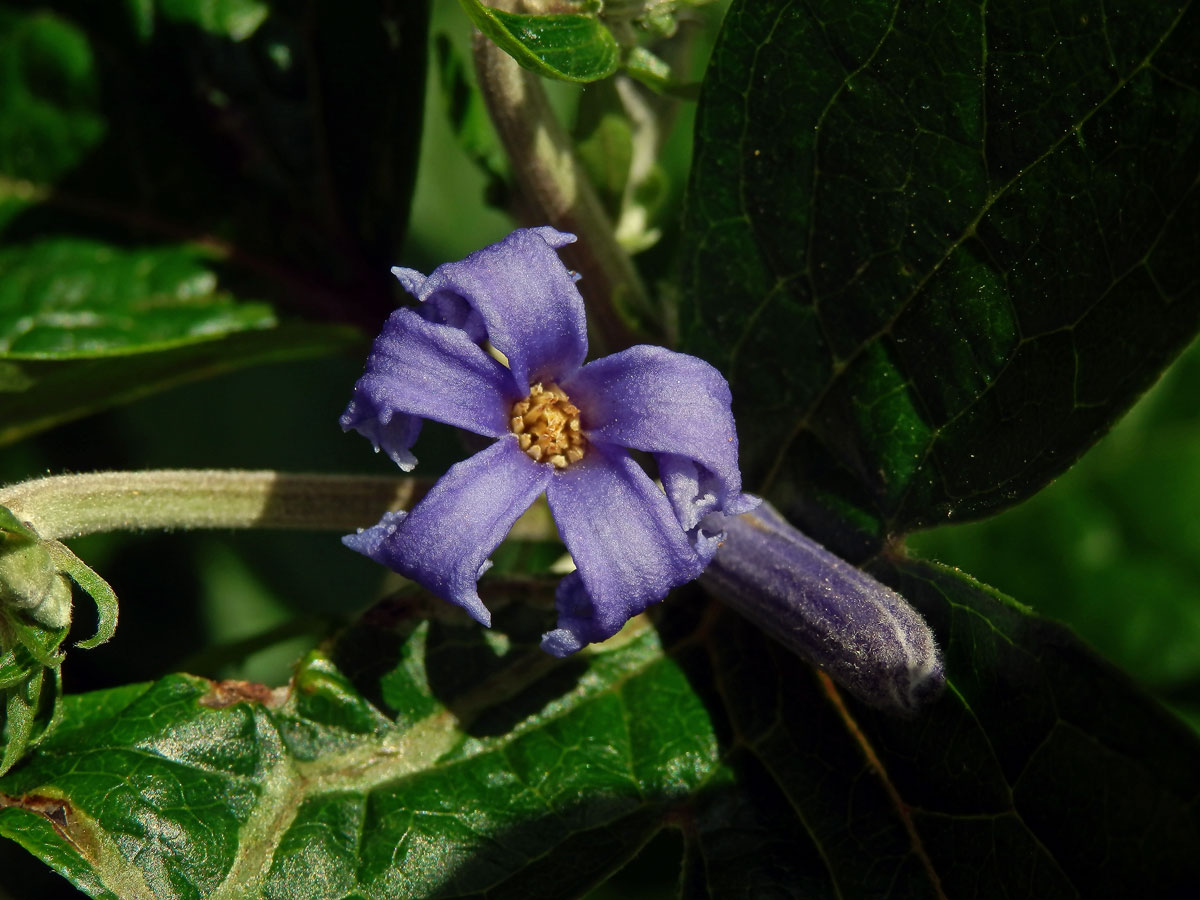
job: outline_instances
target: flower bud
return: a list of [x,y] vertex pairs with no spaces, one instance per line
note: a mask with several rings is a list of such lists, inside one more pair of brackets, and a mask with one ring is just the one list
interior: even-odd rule
[[43,543],[15,532],[0,530],[0,606],[22,610],[43,626],[60,629],[70,623],[72,590],[70,579],[60,571],[54,558]]
[[791,526],[778,512],[765,503],[753,512],[723,520],[727,537],[700,580],[720,598],[797,655],[828,673],[831,678],[865,703],[889,711],[911,714],[938,696],[944,686],[944,667],[930,628],[902,596],[861,570],[833,554]]

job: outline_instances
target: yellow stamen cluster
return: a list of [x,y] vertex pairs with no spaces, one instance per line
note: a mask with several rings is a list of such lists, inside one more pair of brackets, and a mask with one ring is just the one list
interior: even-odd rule
[[570,402],[565,392],[552,382],[534,384],[528,397],[514,404],[509,428],[518,438],[520,448],[536,461],[548,463],[561,469],[583,457],[587,442],[581,431],[579,409]]

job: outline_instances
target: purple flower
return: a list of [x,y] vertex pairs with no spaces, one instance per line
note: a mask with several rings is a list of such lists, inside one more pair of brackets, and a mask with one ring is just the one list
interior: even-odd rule
[[[377,525],[343,539],[347,546],[405,575],[490,626],[490,614],[477,593],[477,581],[490,564],[488,558],[518,518],[543,491],[577,570],[561,580],[556,595],[558,626],[543,637],[542,648],[560,657],[612,636],[632,617],[703,571],[721,541],[723,517],[751,510],[759,501],[742,493],[729,389],[721,374],[700,359],[652,346],[638,346],[585,365],[587,341],[583,302],[572,276],[554,252],[576,237],[544,227],[520,230],[458,262],[442,265],[429,277],[402,267],[392,271],[421,306],[394,311],[377,339],[341,423],[362,433],[407,472],[417,463],[411,452],[424,418],[442,422],[497,440],[487,448],[451,468],[410,512],[388,513]],[[651,453],[658,466],[661,490],[631,456],[629,449]],[[507,367],[486,351],[485,341],[507,358]]]

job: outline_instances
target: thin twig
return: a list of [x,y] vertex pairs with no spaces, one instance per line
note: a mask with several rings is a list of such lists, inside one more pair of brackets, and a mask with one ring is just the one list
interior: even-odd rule
[[[648,293],[629,256],[616,240],[612,223],[576,157],[569,137],[554,114],[539,78],[523,68],[485,36],[475,33],[473,46],[476,74],[490,116],[509,159],[516,182],[519,216],[529,224],[546,224],[576,234],[580,240],[562,251],[565,263],[581,275],[581,285],[595,332],[603,343],[602,351],[612,353],[636,342],[619,308],[635,311],[640,319],[655,321]],[[517,3],[492,3],[497,8],[514,9]]]

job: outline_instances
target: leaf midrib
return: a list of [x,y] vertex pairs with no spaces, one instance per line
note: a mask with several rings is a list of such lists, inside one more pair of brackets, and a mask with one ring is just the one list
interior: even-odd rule
[[[647,656],[598,690],[583,692],[575,703],[568,703],[536,722],[529,719],[500,736],[484,741],[443,763],[438,761],[468,737],[461,722],[446,708],[425,717],[403,732],[393,729],[346,752],[309,761],[297,761],[288,754],[273,723],[260,709],[255,717],[259,733],[271,735],[273,761],[267,769],[259,802],[239,831],[238,852],[221,885],[209,895],[208,900],[238,900],[257,895],[258,888],[267,876],[280,838],[285,833],[305,800],[327,794],[347,791],[365,793],[380,786],[420,772],[432,772],[443,766],[453,766],[487,753],[500,752],[532,728],[539,728],[605,695],[619,692],[624,683],[662,660],[662,654]],[[622,646],[645,633],[652,626],[640,617],[616,639]]]

